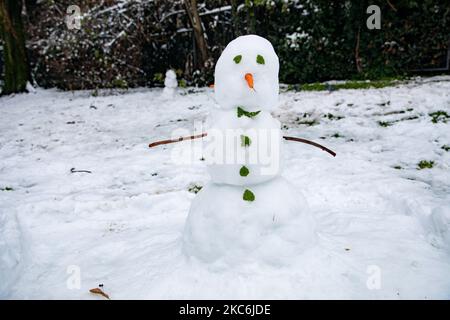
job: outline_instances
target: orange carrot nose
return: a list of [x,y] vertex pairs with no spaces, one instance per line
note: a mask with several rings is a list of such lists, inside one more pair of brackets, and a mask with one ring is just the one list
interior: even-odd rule
[[244,77],[249,87],[249,88],[254,89],[254,82],[253,75],[250,73],[246,73]]

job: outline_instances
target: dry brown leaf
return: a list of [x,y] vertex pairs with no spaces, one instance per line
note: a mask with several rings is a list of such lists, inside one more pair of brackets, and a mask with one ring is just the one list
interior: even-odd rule
[[94,288],[89,290],[91,293],[100,295],[106,298],[106,299],[110,299],[109,295],[108,295],[99,288]]

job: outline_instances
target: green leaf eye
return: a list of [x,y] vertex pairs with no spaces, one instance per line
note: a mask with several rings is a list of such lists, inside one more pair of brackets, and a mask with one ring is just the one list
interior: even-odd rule
[[256,60],[258,64],[265,64],[265,60],[264,60],[263,56],[259,55],[258,54]]
[[233,58],[233,59],[236,64],[239,64],[242,58],[242,55],[238,55]]

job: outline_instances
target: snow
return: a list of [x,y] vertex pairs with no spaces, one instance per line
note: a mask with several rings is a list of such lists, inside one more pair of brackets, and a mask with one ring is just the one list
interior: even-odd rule
[[[185,142],[148,149],[148,142],[171,137],[176,132],[193,132],[195,124],[203,121],[215,105],[211,89],[179,89],[179,95],[168,101],[161,97],[162,89],[142,89],[119,93],[103,91],[96,98],[87,91],[65,92],[37,89],[36,94],[24,94],[0,98],[0,298],[103,299],[87,292],[100,284],[112,299],[223,298],[249,299],[256,298],[279,298],[450,299],[450,153],[441,147],[450,145],[450,119],[432,123],[430,113],[440,110],[450,113],[450,76],[435,79],[420,79],[393,88],[323,92],[281,92],[280,107],[273,115],[283,124],[283,135],[297,136],[317,141],[337,152],[336,159],[316,148],[293,142],[285,142],[284,177],[306,198],[317,225],[317,244],[301,254],[280,250],[280,255],[291,255],[290,265],[270,264],[251,259],[233,266],[203,262],[186,256],[182,250],[182,235],[190,205],[196,195],[188,191],[193,185],[204,186],[209,179],[205,162],[196,157],[193,162],[173,160],[173,155],[190,150],[201,142]],[[67,286],[77,267],[80,271],[81,289]],[[434,167],[417,170],[420,160],[434,161]]]

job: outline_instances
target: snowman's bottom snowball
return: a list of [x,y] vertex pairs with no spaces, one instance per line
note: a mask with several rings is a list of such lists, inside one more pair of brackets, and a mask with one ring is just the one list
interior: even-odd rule
[[309,212],[305,198],[290,184],[283,177],[279,177],[264,183],[247,187],[255,194],[255,200],[251,202],[243,200],[243,193],[246,187],[209,183],[201,190],[193,201],[186,223],[183,238],[184,251],[188,255],[209,262],[221,259],[229,263],[235,263],[241,261],[263,261],[275,264],[286,264],[307,248],[312,246],[316,239],[314,228],[314,222]]
[[176,92],[176,88],[168,87],[164,87],[163,91],[161,95],[164,98],[171,98],[175,96]]

